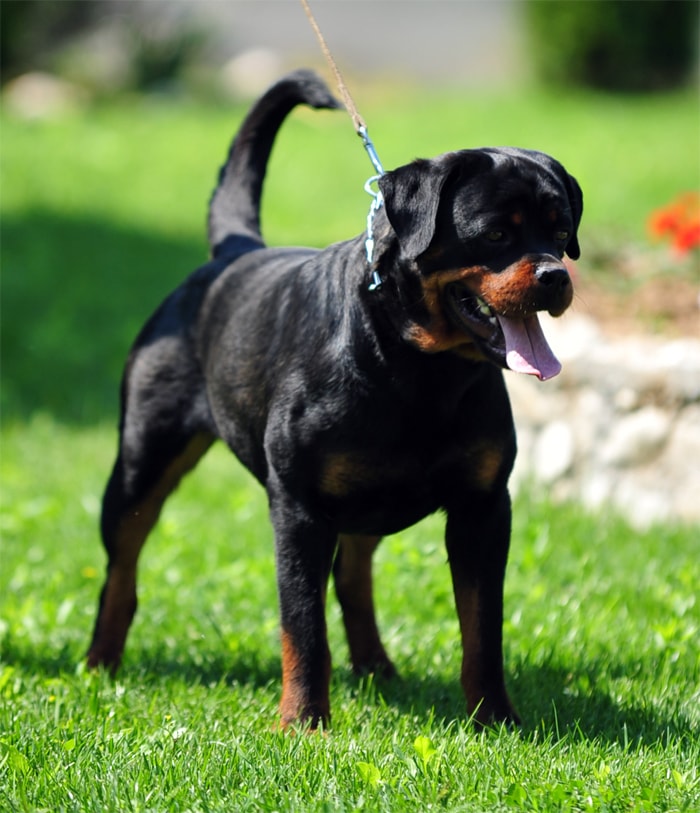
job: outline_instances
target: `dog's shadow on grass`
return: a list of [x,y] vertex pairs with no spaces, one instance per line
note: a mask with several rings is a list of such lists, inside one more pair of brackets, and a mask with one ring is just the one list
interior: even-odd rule
[[[608,661],[573,665],[570,670],[554,665],[519,665],[509,683],[511,696],[522,717],[521,736],[558,741],[568,738],[607,742],[625,748],[639,744],[650,746],[661,741],[691,739],[698,735],[690,720],[673,710],[664,713],[663,706],[618,703],[605,689],[596,686],[599,677],[623,670],[623,666],[616,667]],[[232,654],[217,648],[180,652],[164,647],[130,649],[118,675],[120,679],[155,685],[171,679],[190,685],[226,685],[233,691],[241,687],[281,691],[281,667],[277,654],[243,646]],[[338,694],[354,697],[352,702],[368,707],[382,703],[403,713],[433,718],[446,724],[466,719],[466,709],[457,674],[453,681],[403,666],[397,678],[356,677],[346,665],[336,664],[331,690],[331,703]],[[5,643],[2,660],[29,673],[51,678],[74,674],[81,658],[72,646],[66,645],[58,653]]]
[[[522,718],[521,736],[558,741],[568,738],[607,742],[625,748],[638,744],[650,746],[660,741],[690,739],[698,735],[690,720],[671,709],[665,714],[662,706],[655,708],[650,704],[619,704],[608,692],[595,686],[596,676],[610,672],[610,664],[591,662],[577,676],[586,689],[572,690],[572,671],[547,665],[521,667],[515,677],[508,681],[511,697]],[[429,715],[446,723],[466,719],[466,707],[457,676],[453,682],[408,671],[394,679],[386,680],[369,678],[370,689],[366,689],[368,678],[358,679],[347,670],[344,681],[359,683],[362,689],[360,700],[373,701],[378,694],[386,705],[398,707],[402,712]]]
[[242,647],[234,653],[213,650],[198,652],[197,657],[179,655],[171,650],[145,649],[141,652],[136,648],[126,657],[122,667],[125,673],[137,672],[152,681],[175,679],[183,683],[206,685],[223,684],[235,690],[235,686],[244,686],[255,689],[267,687],[276,683],[281,685],[281,665],[278,656],[257,651],[251,648]]
[[[216,649],[179,652],[167,647],[141,647],[137,645],[127,648],[123,661],[113,678],[127,682],[155,684],[172,680],[191,685],[223,684],[235,689],[238,684],[255,689],[281,683],[281,668],[279,657],[273,654],[264,654],[252,648],[241,647],[235,654]],[[65,643],[59,651],[44,647],[33,647],[23,642],[19,643],[9,638],[4,641],[0,655],[0,663],[41,678],[54,679],[73,676],[85,668],[87,647],[83,653],[72,643]]]
[[[532,734],[537,730],[558,740],[569,737],[608,742],[626,748],[633,744],[651,745],[669,738],[675,740],[694,735],[691,722],[674,709],[664,710],[663,703],[656,707],[649,703],[618,701],[607,688],[598,686],[601,677],[610,675],[611,663],[593,660],[584,665],[574,664],[571,670],[552,665],[543,665],[523,668],[512,683],[513,694],[525,720],[524,732]],[[611,667],[622,673],[624,667]]]
[[2,402],[5,414],[22,418],[38,409],[72,425],[114,417],[118,405],[117,390],[127,352],[144,320],[179,281],[208,258],[205,244],[177,235],[160,236],[155,230],[140,230],[96,217],[74,218],[39,209],[19,216],[4,216],[2,227],[2,259],[9,272],[3,275],[2,366],[3,381]]

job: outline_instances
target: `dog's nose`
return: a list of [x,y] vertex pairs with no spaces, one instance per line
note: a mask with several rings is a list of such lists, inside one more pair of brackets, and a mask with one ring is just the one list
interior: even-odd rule
[[565,266],[553,263],[545,263],[538,266],[535,275],[538,282],[545,286],[547,286],[552,293],[562,293],[571,283],[568,271]]

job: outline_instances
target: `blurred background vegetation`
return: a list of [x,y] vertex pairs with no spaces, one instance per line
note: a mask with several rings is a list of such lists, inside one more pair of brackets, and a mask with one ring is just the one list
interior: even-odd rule
[[640,2],[625,0],[594,0],[590,2],[578,2],[570,0],[527,0],[525,7],[533,57],[540,75],[547,81],[564,86],[570,85],[596,88],[616,92],[657,91],[677,87],[687,82],[697,58],[699,4],[694,0],[647,0]]
[[[123,53],[111,57],[123,65],[113,78],[114,89],[136,88],[146,90],[163,83],[180,80],[193,63],[206,60],[213,41],[213,22],[195,14],[172,14],[177,5],[192,10],[192,4],[172,2],[128,3],[118,0],[4,0],[1,7],[0,60],[3,82],[23,72],[38,68],[79,75],[84,82],[98,82],[102,77],[93,71],[105,54],[88,56],[86,46],[92,41],[95,51],[108,46]],[[527,53],[540,77],[557,85],[591,87],[617,92],[666,90],[686,84],[697,65],[699,5],[695,0],[594,0],[587,2],[564,0],[510,0],[511,14],[524,24]],[[484,14],[484,4],[475,1],[463,3],[475,15]],[[373,3],[375,15],[379,7],[388,6],[392,16],[398,12],[399,3]],[[250,4],[237,2],[239,16],[251,11]],[[280,10],[268,2],[268,14]],[[362,5],[355,3],[358,16]]]
[[[2,294],[2,420],[46,412],[68,422],[115,420],[119,372],[132,337],[161,298],[206,257],[205,210],[219,163],[252,95],[286,69],[310,64],[328,75],[297,3],[82,0],[3,0],[0,4],[2,79],[1,226]],[[698,251],[674,254],[647,233],[647,219],[678,196],[700,187],[700,109],[697,90],[697,3],[692,0],[517,1],[431,2],[372,2],[373,18],[367,21],[367,2],[316,3],[315,11],[341,63],[387,167],[460,147],[508,143],[554,153],[581,182],[586,197],[577,306],[597,315],[599,290],[626,294],[655,278],[674,279],[674,287],[624,303],[624,310],[652,306],[652,327],[664,327],[686,314],[682,329],[697,319]],[[269,242],[321,245],[357,234],[363,227],[368,202],[361,186],[370,168],[345,115],[299,112],[283,129],[267,180],[263,225]]]

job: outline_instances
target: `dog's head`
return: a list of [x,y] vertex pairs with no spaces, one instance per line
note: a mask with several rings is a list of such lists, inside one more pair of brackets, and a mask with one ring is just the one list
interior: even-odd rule
[[578,184],[557,161],[542,153],[510,148],[490,148],[449,153],[433,160],[419,160],[386,173],[379,181],[388,220],[399,243],[400,267],[418,286],[411,316],[403,331],[406,338],[425,352],[455,351],[468,358],[485,358],[501,366],[547,379],[558,373],[561,367],[549,348],[540,327],[536,312],[545,311],[558,317],[572,302],[573,286],[563,260],[564,253],[575,260],[580,253],[576,232],[582,215],[582,195]]

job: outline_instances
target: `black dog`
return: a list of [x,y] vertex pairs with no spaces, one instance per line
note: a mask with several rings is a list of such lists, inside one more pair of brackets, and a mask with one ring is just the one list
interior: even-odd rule
[[[302,70],[281,80],[253,107],[232,146],[210,206],[209,235],[214,256],[165,301],[142,330],[129,357],[123,381],[119,453],[103,500],[102,533],[109,561],[88,663],[117,668],[136,605],[136,561],[168,495],[218,437],[223,440],[266,488],[275,535],[282,638],[282,724],[328,722],[330,661],[325,622],[326,581],[333,570],[354,669],[394,673],[378,634],[373,607],[371,557],[382,536],[399,531],[440,508],[447,514],[446,541],[463,643],[462,682],[468,709],[479,723],[518,721],[503,684],[502,605],[511,516],[507,483],[516,448],[511,411],[501,371],[505,367],[546,379],[560,370],[539,328],[537,310],[560,315],[572,301],[572,284],[561,257],[579,255],[576,233],[582,210],[581,190],[558,162],[541,153],[508,148],[465,150],[414,162],[385,174],[379,183],[385,206],[376,215],[373,269],[367,266],[364,236],[320,250],[265,247],[260,234],[259,205],[266,165],[278,127],[295,104],[331,109],[339,106],[316,75]],[[377,271],[382,285],[370,291],[370,271]]]

